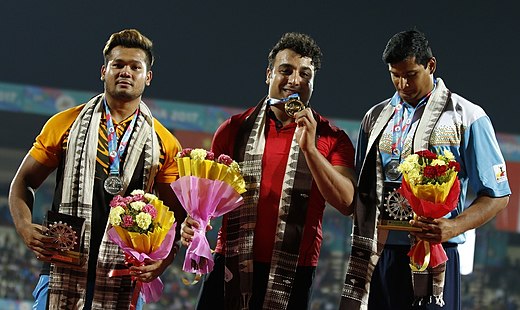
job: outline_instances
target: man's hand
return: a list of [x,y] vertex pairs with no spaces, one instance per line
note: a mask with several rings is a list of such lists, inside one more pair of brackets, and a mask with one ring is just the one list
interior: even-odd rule
[[41,225],[36,224],[32,224],[23,228],[19,232],[23,240],[26,245],[35,255],[38,260],[45,261],[50,261],[51,256],[58,253],[57,249],[59,245],[56,243],[56,239],[45,234],[48,229]]
[[301,149],[305,151],[312,147],[315,147],[316,132],[317,124],[311,109],[307,108],[295,114],[295,121],[297,125],[296,134],[296,139]]
[[422,231],[413,231],[410,233],[420,240],[427,241],[431,243],[440,243],[445,242],[458,235],[459,234],[453,225],[453,220],[448,219],[444,218],[434,219],[419,216],[409,222],[414,227],[420,228]]
[[[195,230],[199,230],[200,226],[199,222],[195,220],[188,215],[184,221],[181,225],[181,241],[182,245],[187,247],[190,243],[192,240],[195,233]],[[212,228],[209,221],[208,224],[206,228],[206,231],[210,231]]]
[[135,277],[139,281],[146,283],[148,283],[154,280],[162,274],[171,263],[166,260],[159,260],[145,259],[144,265],[140,266],[132,266],[129,268],[130,272],[130,275]]

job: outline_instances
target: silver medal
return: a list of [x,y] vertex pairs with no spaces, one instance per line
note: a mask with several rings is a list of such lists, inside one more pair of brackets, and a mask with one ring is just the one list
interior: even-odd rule
[[398,169],[399,164],[400,164],[399,160],[395,159],[393,159],[386,165],[385,170],[385,174],[388,179],[392,181],[398,180],[401,175],[401,173]]
[[123,189],[123,182],[121,178],[117,175],[109,175],[105,181],[104,184],[104,189],[110,194],[115,195],[120,194]]

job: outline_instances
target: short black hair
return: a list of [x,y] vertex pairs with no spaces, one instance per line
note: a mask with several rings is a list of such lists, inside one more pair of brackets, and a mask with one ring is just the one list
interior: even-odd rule
[[108,58],[112,49],[117,46],[121,46],[127,48],[138,48],[142,50],[146,53],[147,57],[147,69],[150,70],[154,62],[153,44],[152,41],[135,29],[126,29],[112,34],[104,47],[103,52],[105,59],[105,66],[108,62]]
[[416,64],[420,64],[426,67],[427,63],[433,56],[432,50],[424,33],[421,32],[416,29],[400,32],[391,37],[383,52],[382,58],[385,63],[392,64],[400,62],[410,57],[415,57]]
[[317,72],[321,67],[321,57],[323,56],[320,48],[317,44],[313,38],[306,34],[299,33],[293,32],[289,32],[282,35],[280,39],[270,51],[268,56],[269,68],[272,70],[276,56],[279,52],[283,50],[288,49],[292,50],[297,53],[303,57],[307,57],[311,58],[311,62]]

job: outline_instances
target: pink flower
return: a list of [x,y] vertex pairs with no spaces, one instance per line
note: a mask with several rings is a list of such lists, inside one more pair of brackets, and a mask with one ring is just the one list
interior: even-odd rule
[[124,215],[122,219],[123,219],[123,221],[122,226],[125,227],[130,227],[132,226],[134,222],[132,216],[130,215]]
[[233,162],[233,159],[229,156],[225,154],[221,154],[218,158],[217,161],[228,166]]
[[120,207],[126,208],[127,203],[127,199],[121,196],[122,195],[118,195],[114,197],[113,198],[110,202],[110,207],[113,208],[117,206],[122,206]]
[[145,195],[140,194],[136,194],[132,196],[132,200],[135,201],[141,201],[146,202],[146,200],[144,196]]
[[206,158],[208,160],[214,160],[215,158],[215,154],[211,151],[207,151]]
[[192,148],[187,148],[183,149],[181,153],[180,152],[180,157],[189,157],[192,150]]
[[157,215],[157,211],[155,207],[154,206],[150,204],[146,204],[143,208],[142,211],[151,215],[152,219],[155,219]]

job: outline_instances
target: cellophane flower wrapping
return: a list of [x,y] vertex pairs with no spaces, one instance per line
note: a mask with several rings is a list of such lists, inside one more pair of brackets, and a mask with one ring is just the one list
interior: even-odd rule
[[[412,209],[416,215],[436,219],[444,216],[456,208],[458,203],[460,191],[460,183],[457,177],[460,166],[454,159],[453,154],[446,149],[443,154],[439,155],[427,150],[418,152],[407,157],[399,167],[400,170],[403,174],[402,184],[398,191],[402,195],[407,199]],[[412,268],[424,270],[428,266],[433,268],[447,261],[447,257],[445,251],[440,243],[431,244],[431,243],[420,240],[412,246],[409,254]]]
[[[168,256],[172,248],[175,237],[175,220],[174,213],[160,200],[155,195],[147,193],[141,190],[134,190],[130,196],[125,197],[118,195],[114,197],[110,203],[110,208],[109,220],[111,227],[108,232],[109,239],[120,247],[125,254],[127,265],[143,265],[145,259],[160,260]],[[137,301],[136,294],[140,293],[145,303],[155,302],[160,299],[164,286],[159,277],[148,283],[137,282],[132,304]],[[111,272],[111,276],[129,275],[129,270]]]
[[184,272],[200,274],[206,274],[213,270],[214,263],[212,253],[206,235],[206,227],[210,219],[221,216],[242,205],[243,201],[241,194],[245,192],[245,183],[238,164],[226,155],[222,155],[215,159],[212,152],[201,149],[184,149],[176,158],[179,169],[180,178],[170,185],[176,194],[181,204],[190,216],[199,222],[201,229],[196,230],[193,238],[187,249],[183,267]]

